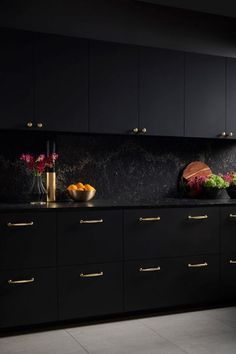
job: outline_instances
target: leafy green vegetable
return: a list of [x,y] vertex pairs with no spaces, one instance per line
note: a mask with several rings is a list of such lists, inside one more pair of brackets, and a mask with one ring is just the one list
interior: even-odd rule
[[204,183],[204,187],[209,188],[225,189],[225,188],[229,187],[229,182],[225,181],[222,177],[218,175],[212,174],[206,179]]

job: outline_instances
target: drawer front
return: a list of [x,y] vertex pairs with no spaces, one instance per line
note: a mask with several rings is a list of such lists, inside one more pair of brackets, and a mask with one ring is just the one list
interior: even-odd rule
[[125,296],[125,311],[133,311],[157,308],[166,307],[178,304],[178,299],[175,294],[176,282],[174,275],[176,268],[176,259],[153,259],[146,261],[147,260],[131,261],[125,262],[124,278]]
[[130,260],[177,256],[212,253],[219,252],[219,208],[193,208],[183,208],[155,209],[126,210],[124,216],[124,241],[125,259]]
[[8,269],[47,266],[55,266],[56,262],[56,215],[52,212],[31,212],[22,212],[17,213],[0,213],[0,226],[1,230],[0,235],[0,269]]
[[223,300],[236,300],[236,253],[234,254],[222,255],[221,260],[221,296]]
[[6,327],[26,325],[53,321],[57,321],[57,305],[56,282],[56,270],[52,268],[44,269],[35,269],[31,268],[26,270],[9,270],[0,272],[0,327]]
[[125,263],[125,310],[128,311],[157,308],[184,305],[214,301],[219,298],[219,265],[218,256],[204,256],[192,257],[156,259],[145,261],[130,261]]
[[194,256],[181,258],[179,265],[179,270],[176,281],[177,285],[179,282],[178,291],[178,296],[180,300],[180,304],[188,304],[213,303],[219,301],[220,297],[220,261],[218,255],[203,255],[199,256]]
[[67,265],[91,263],[97,263],[113,261],[120,261],[122,258],[122,211],[107,211],[100,210],[96,211],[91,211],[69,212],[58,213],[58,261],[59,265]]
[[223,252],[229,252],[236,253],[236,207],[222,207],[221,210],[221,247]]
[[123,311],[123,290],[122,267],[121,263],[112,263],[108,264],[102,264],[64,267],[58,268],[59,308],[59,320],[78,318],[116,313],[119,313]]

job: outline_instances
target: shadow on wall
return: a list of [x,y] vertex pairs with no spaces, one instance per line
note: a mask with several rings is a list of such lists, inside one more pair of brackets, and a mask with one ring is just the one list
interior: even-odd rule
[[178,197],[178,177],[181,170],[190,162],[196,160],[201,160],[207,163],[215,173],[231,171],[236,170],[236,141],[181,138],[171,138],[140,136],[99,135],[79,134],[53,134],[41,132],[0,132],[0,202],[25,202],[28,198],[28,192],[32,179],[31,175],[18,159],[22,152],[36,154],[46,152],[46,139],[55,139],[57,143],[57,151],[59,155],[57,166],[58,201],[67,199],[66,187],[70,184],[80,181],[94,185],[97,190],[97,198],[133,201],[144,200],[150,201],[167,197]]

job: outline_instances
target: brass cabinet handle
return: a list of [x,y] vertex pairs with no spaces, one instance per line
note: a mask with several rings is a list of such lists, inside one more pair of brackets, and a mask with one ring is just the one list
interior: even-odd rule
[[81,278],[88,278],[95,277],[99,277],[104,275],[103,270],[102,272],[96,273],[90,273],[86,274],[82,273],[80,275]]
[[206,267],[209,265],[207,264],[209,263],[205,262],[204,263],[192,264],[189,263],[188,266],[190,268],[195,268]]
[[230,260],[229,263],[232,264],[236,264],[236,260]]
[[8,222],[7,225],[9,227],[20,227],[33,226],[34,224],[34,223],[32,220],[31,222],[21,223],[14,223]]
[[37,126],[38,128],[42,128],[43,127],[43,123],[39,122],[38,121]]
[[8,284],[10,285],[15,284],[24,284],[31,283],[35,281],[34,277],[31,278],[31,279],[15,280],[8,280]]
[[132,131],[134,133],[138,133],[139,131],[139,129],[137,128],[133,128]]
[[232,218],[236,218],[236,214],[229,214],[229,217]]
[[158,266],[159,267],[147,268],[139,268],[139,272],[156,272],[161,270],[162,269]]
[[197,220],[206,219],[208,218],[208,215],[204,215],[194,216],[189,215],[188,218],[189,219],[193,219]]
[[139,222],[152,221],[160,221],[161,218],[159,216],[157,217],[141,217],[139,218]]
[[103,219],[93,220],[82,220],[81,218],[80,223],[81,224],[92,224],[103,223]]
[[27,121],[27,127],[30,128],[34,125],[33,124],[30,120],[28,123]]

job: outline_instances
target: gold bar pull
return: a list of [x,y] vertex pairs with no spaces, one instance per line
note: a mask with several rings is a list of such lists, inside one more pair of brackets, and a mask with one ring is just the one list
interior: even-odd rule
[[236,215],[234,214],[229,214],[229,217],[232,218],[236,218]]
[[159,216],[157,217],[141,217],[139,218],[139,222],[143,222],[148,221],[146,222],[151,221],[149,222],[156,221],[160,221],[161,218]]
[[188,264],[189,269],[190,268],[194,268],[207,267],[208,265],[208,263],[206,262],[204,263],[192,264]]
[[139,268],[139,272],[156,272],[161,270],[162,269],[158,266],[159,267],[147,268]]
[[103,223],[103,219],[100,219],[96,220],[80,220],[80,224],[92,224]]
[[34,224],[34,223],[32,220],[31,222],[21,223],[14,223],[8,222],[7,225],[9,227],[20,227],[33,226]]
[[189,215],[188,218],[189,219],[193,219],[197,220],[206,219],[208,218],[208,215],[193,216]]
[[236,264],[236,260],[230,260],[230,262],[228,263],[232,264]]
[[35,281],[34,277],[30,278],[32,279],[17,280],[8,280],[8,284],[10,285],[15,284],[24,284],[31,283]]
[[90,273],[86,274],[82,273],[80,275],[81,278],[85,278],[98,277],[102,276],[105,274],[102,272],[98,272],[100,273]]

